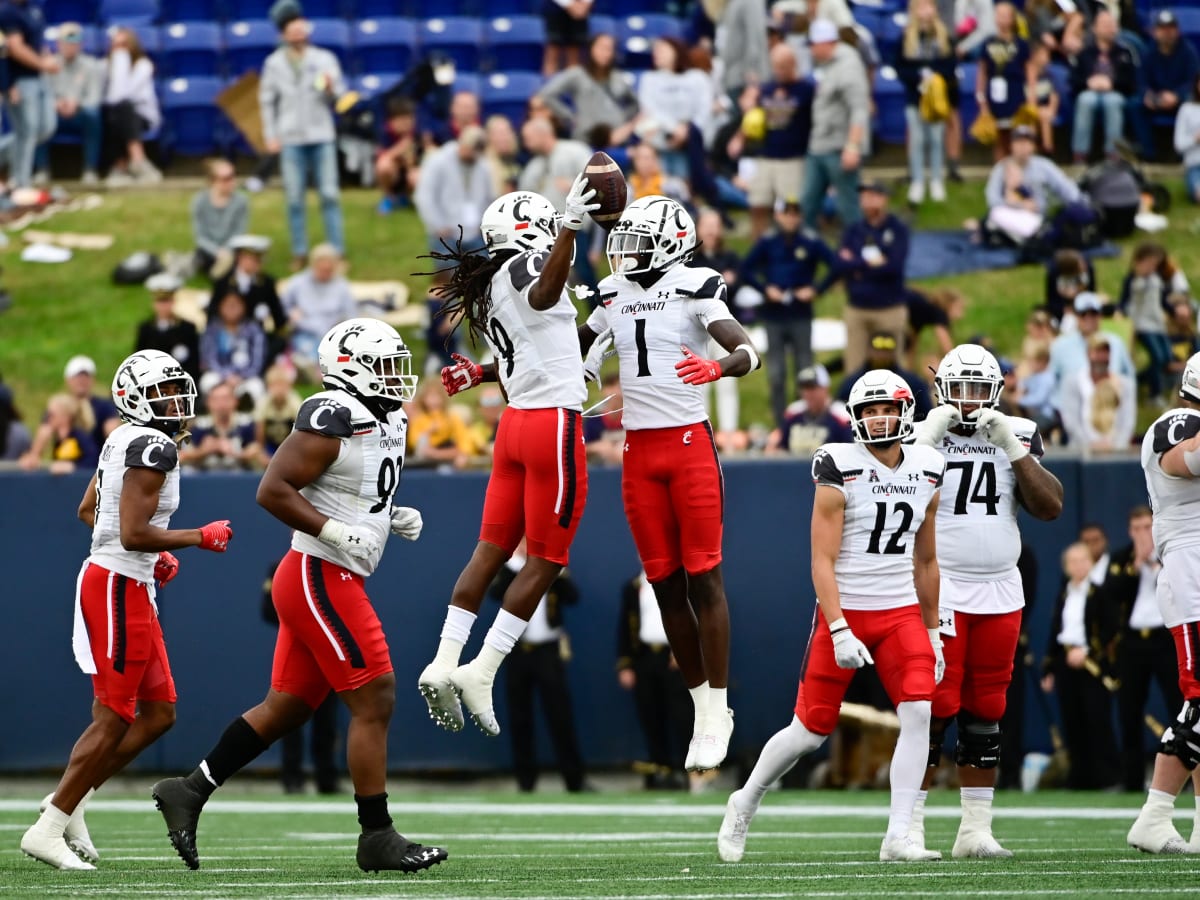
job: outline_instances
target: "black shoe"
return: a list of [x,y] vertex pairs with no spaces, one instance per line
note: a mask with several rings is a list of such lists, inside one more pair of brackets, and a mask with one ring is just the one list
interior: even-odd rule
[[957,164],[951,163],[948,167],[948,180],[957,183],[964,183],[965,180]]
[[168,827],[168,835],[174,848],[190,870],[196,870],[200,866],[196,842],[196,834],[199,817],[207,798],[201,796],[188,786],[185,778],[177,777],[162,780],[152,787],[152,796]]
[[421,871],[439,863],[449,856],[443,848],[425,846],[411,841],[398,833],[392,826],[382,828],[363,832],[359,837],[356,859],[359,868],[367,872],[376,872],[382,870],[397,870],[408,873]]

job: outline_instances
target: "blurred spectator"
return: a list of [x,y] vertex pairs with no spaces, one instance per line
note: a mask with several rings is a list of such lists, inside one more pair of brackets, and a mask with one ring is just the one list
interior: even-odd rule
[[748,85],[765,83],[769,76],[766,6],[759,0],[726,0],[716,19],[715,51],[723,66],[723,86],[727,95],[736,96]]
[[505,402],[503,393],[498,385],[487,385],[480,388],[478,396],[478,418],[468,426],[477,447],[483,448],[490,453],[494,447],[499,423],[505,407]]
[[909,386],[914,395],[916,420],[923,420],[931,407],[930,391],[928,383],[918,374],[902,367],[896,337],[889,332],[880,331],[871,335],[865,360],[859,369],[852,370],[848,368],[838,393],[838,398],[843,404],[847,402],[853,385],[861,376],[874,369],[887,368],[899,375]]
[[1076,52],[1081,45],[1084,23],[1083,15],[1073,3],[1062,3],[1057,0],[1028,0],[1024,5],[1024,16],[1028,27],[1031,49],[1035,52],[1040,48],[1064,60]]
[[1059,405],[1068,446],[1080,450],[1085,458],[1100,453],[1128,451],[1132,439],[1137,417],[1136,385],[1133,379],[1110,369],[1111,349],[1105,333],[1092,334],[1087,343],[1087,367],[1078,371],[1063,382]]
[[254,409],[255,442],[262,450],[264,462],[272,456],[286,437],[290,434],[303,399],[294,389],[295,373],[285,366],[275,365],[268,369],[265,376],[266,391]]
[[696,140],[691,133],[692,126],[702,135],[709,126],[712,110],[712,97],[702,82],[692,77],[688,71],[687,48],[681,41],[673,38],[660,37],[654,40],[652,48],[653,70],[643,73],[638,85],[637,102],[642,112],[635,130],[642,141],[651,143],[659,153],[664,170],[672,175],[692,181],[696,175],[689,152],[689,140]]
[[181,465],[212,471],[244,470],[257,468],[261,460],[261,450],[255,441],[255,424],[249,415],[237,412],[237,397],[232,384],[219,383],[210,389],[203,399],[208,413],[197,418],[192,425],[191,443],[180,448],[179,459]]
[[472,456],[480,455],[483,449],[477,442],[466,422],[448,408],[446,395],[437,380],[426,380],[415,397],[413,411],[409,419],[407,446],[415,461],[431,461],[437,463],[451,463],[459,467],[466,465]]
[[42,464],[43,448],[49,447],[50,457],[49,471],[53,474],[66,474],[76,469],[91,470],[98,464],[101,444],[97,443],[91,423],[89,407],[77,397],[67,393],[59,393],[49,397],[45,419],[39,427],[31,448],[20,459],[20,465],[27,470],[37,468]]
[[504,115],[494,115],[489,117],[485,125],[486,144],[485,159],[491,175],[493,194],[497,196],[516,190],[521,168],[519,160],[520,148],[516,133],[510,120]]
[[[812,327],[814,302],[836,279],[836,256],[821,239],[801,232],[801,206],[793,199],[776,201],[776,232],[757,240],[743,262],[740,271],[742,282],[762,294],[764,301],[757,314],[765,329],[767,342],[766,364],[768,371],[770,402],[774,425],[782,425],[787,398],[789,354],[795,373],[813,364]],[[818,282],[817,273],[819,266],[826,268],[823,276]]]
[[1076,95],[1072,144],[1073,159],[1078,163],[1084,162],[1090,151],[1097,112],[1102,114],[1104,126],[1104,153],[1108,156],[1115,154],[1115,141],[1122,136],[1125,109],[1128,99],[1134,95],[1137,83],[1136,65],[1132,52],[1117,41],[1118,31],[1117,19],[1104,8],[1096,12],[1092,24],[1092,40],[1074,60],[1071,78],[1072,89]]
[[772,437],[771,450],[789,453],[800,456],[809,456],[824,443],[850,443],[853,439],[852,427],[844,405],[831,399],[829,373],[823,365],[819,364],[799,370],[796,380],[801,399],[787,407],[781,426]]
[[[570,124],[570,133],[573,138],[596,147],[625,145],[632,135],[638,110],[638,100],[627,74],[616,67],[616,41],[614,35],[601,33],[592,37],[582,64],[572,66],[553,76],[536,94],[545,102],[559,120]],[[603,143],[594,138],[604,129],[608,130]]]
[[936,351],[939,358],[949,352],[956,344],[951,329],[966,313],[966,297],[960,292],[952,288],[941,288],[925,292],[911,289],[906,292],[906,304],[908,312],[908,329],[906,340],[909,367],[916,370],[920,336],[926,328],[931,328],[936,342]]
[[610,465],[622,465],[625,435],[621,414],[624,402],[618,372],[609,372],[602,377],[600,388],[603,401],[595,404],[584,418],[583,433],[589,460]]
[[[1030,63],[1030,51],[1028,42],[1018,34],[1016,9],[1010,2],[1000,2],[995,5],[995,33],[982,42],[982,51],[975,88],[981,114],[990,113],[996,121],[997,139],[993,149],[994,160],[998,162],[1009,154],[1013,117],[1022,106],[1033,101],[1035,91],[1033,67]],[[959,43],[958,52],[961,57],[964,53],[969,40]]]
[[1096,281],[1095,270],[1091,261],[1077,250],[1063,249],[1056,252],[1046,266],[1045,310],[1052,320],[1050,324],[1065,331],[1072,330],[1076,327],[1074,319],[1074,299],[1082,292],[1095,290]]
[[1087,547],[1092,561],[1092,568],[1089,574],[1090,581],[1097,586],[1102,585],[1106,577],[1110,559],[1107,536],[1102,527],[1096,522],[1085,522],[1080,528],[1077,539]]
[[37,147],[51,138],[55,131],[56,119],[53,89],[48,76],[59,72],[59,61],[45,50],[43,34],[47,25],[40,4],[26,0],[10,0],[0,4],[0,32],[5,38],[5,52],[8,76],[3,85],[6,92],[6,107],[13,138],[9,153],[9,174],[13,187],[27,187],[31,185]]
[[842,315],[846,325],[845,369],[849,371],[859,368],[867,352],[867,335],[878,332],[888,332],[894,337],[894,348],[902,354],[908,326],[908,315],[905,297],[904,270],[908,254],[909,228],[888,210],[888,194],[886,186],[877,181],[868,181],[859,186],[859,199],[863,218],[846,226],[838,254],[838,272],[845,278],[848,303]]
[[116,27],[111,34],[103,107],[103,138],[107,157],[112,163],[106,183],[110,187],[126,185],[130,183],[156,183],[162,181],[162,174],[146,156],[143,140],[144,134],[158,129],[161,123],[161,114],[155,87],[155,67],[143,49],[135,32],[130,28]]
[[357,315],[357,305],[347,281],[339,272],[341,256],[337,248],[330,244],[320,244],[313,248],[309,267],[290,280],[282,296],[282,305],[288,316],[292,329],[290,344],[297,365],[304,363],[310,366],[316,361],[319,342],[328,330],[340,322]]
[[913,0],[902,40],[897,75],[904,86],[910,184],[907,199],[912,206],[924,202],[926,189],[926,154],[928,154],[928,185],[930,198],[935,202],[944,202],[946,197],[944,178],[945,120],[950,114],[949,86],[955,79],[956,60],[947,26],[939,17],[934,0]]
[[[57,133],[78,137],[82,139],[83,162],[82,183],[86,186],[97,184],[101,150],[101,116],[100,107],[104,85],[104,70],[99,60],[81,50],[83,33],[82,26],[73,22],[66,22],[57,27],[57,57],[59,71],[50,76],[57,121]],[[39,145],[36,156],[35,172],[48,179],[49,142]]]
[[1188,198],[1194,203],[1200,203],[1200,74],[1186,93],[1186,100],[1181,107],[1175,121],[1174,134],[1174,149],[1183,157],[1184,176]]
[[[576,177],[584,171],[592,154],[588,145],[574,140],[557,138],[550,124],[543,119],[530,119],[525,122],[521,130],[522,142],[530,156],[518,179],[518,189],[542,194],[557,210],[563,210],[566,198]],[[590,216],[585,218],[584,225],[575,232],[576,247],[574,268],[578,281],[595,289],[597,278],[588,258],[588,250],[593,232]]]
[[19,460],[32,446],[32,437],[28,429],[23,423],[14,402],[11,389],[0,381],[0,461],[9,462]]
[[629,153],[632,169],[629,176],[630,200],[656,195],[667,196],[685,205],[691,205],[691,196],[686,179],[663,172],[659,154],[650,143],[639,143],[630,148]]
[[[63,416],[75,422],[86,435],[87,440],[78,443],[81,448],[94,447],[97,453],[109,434],[121,424],[115,406],[109,398],[94,395],[96,364],[89,356],[77,355],[69,359],[63,372],[68,395],[76,401],[75,406],[65,416],[65,404],[60,404],[58,420],[61,433]],[[26,467],[36,467],[39,462],[54,445],[56,432],[49,427],[51,414],[49,409],[35,433],[31,447],[21,459],[21,464]]]
[[482,110],[480,98],[475,92],[463,90],[455,92],[451,98],[448,116],[448,131],[438,143],[444,143],[458,139],[468,127],[482,125]]
[[563,138],[569,138],[569,129],[566,123],[558,118],[552,109],[537,93],[527,98],[525,115],[522,120],[527,121],[534,119],[544,120],[549,123],[557,136]]
[[984,190],[988,209],[985,225],[985,234],[1000,235],[1019,246],[1035,235],[1046,220],[1051,196],[1064,205],[1082,201],[1080,189],[1058,166],[1046,157],[1037,154],[1036,132],[1031,126],[1023,125],[1011,130],[1011,154],[993,166]]
[[261,376],[266,366],[266,337],[261,325],[250,316],[245,299],[236,290],[231,290],[218,301],[215,317],[210,320],[201,340],[201,365],[203,373],[198,384],[201,394],[207,394],[217,383],[226,383],[233,388],[239,399],[248,398],[253,404],[263,395],[264,387]]
[[543,0],[542,14],[545,25],[546,43],[543,55],[542,75],[548,78],[566,67],[579,66],[582,48],[588,43],[589,27],[588,17],[592,8],[592,0]]
[[1168,318],[1167,331],[1172,350],[1172,359],[1167,368],[1171,374],[1173,386],[1177,386],[1187,361],[1193,354],[1200,351],[1200,337],[1197,332],[1197,322],[1194,308],[1180,305],[1175,308],[1173,315]]
[[1026,318],[1024,335],[1022,339],[1021,350],[1021,358],[1018,364],[1018,376],[1022,378],[1028,373],[1030,367],[1024,362],[1038,350],[1045,350],[1048,358],[1049,351],[1056,333],[1049,314],[1044,308],[1036,307]]
[[320,200],[325,241],[344,254],[344,229],[339,197],[337,152],[333,105],[346,89],[338,59],[332,52],[310,45],[311,24],[301,15],[298,4],[275,19],[283,43],[265,61],[258,90],[264,142],[269,153],[279,154],[286,201],[293,271],[301,269],[306,261],[308,250],[305,195],[309,178],[315,183]]
[[1030,63],[1033,71],[1034,95],[1038,118],[1038,133],[1041,152],[1053,158],[1055,149],[1054,128],[1061,104],[1061,99],[1049,70],[1051,59],[1051,52],[1046,45],[1034,43],[1031,49],[1031,58]]
[[1172,126],[1182,103],[1190,98],[1194,84],[1200,72],[1200,60],[1190,42],[1182,38],[1175,14],[1168,8],[1157,12],[1153,19],[1153,44],[1142,57],[1140,68],[1141,85],[1129,100],[1127,108],[1134,135],[1139,145],[1141,159],[1155,159],[1156,144],[1153,127],[1157,116],[1170,116]]
[[832,186],[835,192],[838,211],[843,227],[851,226],[860,216],[855,194],[868,132],[871,103],[866,71],[858,54],[853,48],[840,43],[836,26],[828,20],[817,19],[809,27],[809,38],[813,60],[820,73],[812,110],[812,125],[804,174],[803,209],[805,220],[812,227],[817,227],[827,191]]
[[1021,414],[1035,422],[1043,435],[1048,439],[1059,426],[1060,422],[1055,401],[1057,390],[1055,377],[1050,368],[1050,352],[1047,346],[1039,346],[1024,360],[1028,365],[1028,373],[1019,381],[1019,393]]
[[1130,268],[1123,282],[1119,305],[1120,311],[1131,319],[1135,337],[1149,355],[1148,367],[1137,376],[1138,382],[1146,385],[1151,402],[1161,408],[1165,408],[1166,369],[1173,356],[1167,332],[1167,320],[1181,304],[1186,314],[1190,313],[1190,288],[1187,277],[1169,256],[1164,245],[1145,241],[1134,248]]
[[998,8],[994,8],[990,0],[955,0],[953,7],[953,17],[940,16],[949,28],[952,25],[956,39],[956,55],[961,59],[974,58],[981,50],[986,57],[988,39],[998,32]]
[[386,145],[380,149],[375,159],[375,177],[383,194],[376,209],[382,214],[387,214],[403,204],[415,188],[417,179],[420,150],[419,138],[416,132],[416,110],[413,102],[405,98],[396,98],[388,102],[385,135]]
[[1076,373],[1088,367],[1088,341],[1094,335],[1099,334],[1110,344],[1110,364],[1117,373],[1133,380],[1136,374],[1126,343],[1117,335],[1099,330],[1101,312],[1104,305],[1100,296],[1091,292],[1082,292],[1075,297],[1074,310],[1078,326],[1077,330],[1060,334],[1051,344],[1051,368],[1060,392],[1068,380]]
[[[219,255],[224,251],[228,259],[230,241],[248,231],[249,207],[247,196],[237,190],[236,173],[232,164],[225,159],[210,159],[205,164],[208,181],[207,189],[196,193],[191,200],[191,218],[195,246],[194,261],[196,271],[210,277]],[[223,260],[225,269],[229,264]]]
[[232,290],[236,290],[245,300],[253,318],[261,324],[268,337],[268,359],[272,360],[286,350],[286,334],[289,328],[289,320],[278,294],[275,278],[263,270],[264,257],[271,245],[270,239],[259,235],[245,234],[234,237],[229,246],[234,255],[232,270],[216,280],[206,308],[206,316],[214,318],[217,310],[216,301]]
[[198,332],[194,324],[177,316],[175,310],[175,296],[182,284],[178,278],[165,271],[150,277],[145,283],[153,298],[153,315],[139,324],[134,351],[159,350],[173,356],[189,375],[197,382],[200,377],[200,345]]
[[997,361],[1002,377],[1002,392],[996,407],[1003,415],[1014,416],[1022,416],[1023,412],[1020,406],[1020,388],[1017,380],[1015,365],[1007,357],[997,357]]
[[[735,318],[744,324],[753,318],[753,314],[738,305],[736,300],[742,287],[739,257],[725,245],[721,215],[713,209],[705,208],[696,216],[697,251],[688,265],[696,267],[708,267],[722,274],[726,284],[726,302]],[[719,450],[745,450],[745,436],[740,427],[740,397],[736,379],[722,378],[713,383],[717,409],[715,439]],[[714,341],[710,341],[711,358],[719,358],[724,352]]]

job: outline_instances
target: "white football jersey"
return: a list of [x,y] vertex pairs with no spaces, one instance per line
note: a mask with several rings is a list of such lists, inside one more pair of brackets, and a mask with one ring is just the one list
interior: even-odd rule
[[320,513],[351,525],[368,528],[379,537],[380,552],[371,559],[357,559],[320,541],[317,537],[300,531],[293,532],[292,548],[301,553],[312,555],[366,577],[377,568],[390,531],[392,499],[401,478],[406,444],[407,416],[399,410],[388,415],[386,422],[381,422],[354,396],[342,390],[326,390],[313,395],[304,402],[296,418],[295,429],[336,438],[341,441],[338,458],[314,481],[299,491]]
[[162,432],[148,427],[126,423],[114,430],[105,441],[96,473],[97,504],[89,561],[101,567],[149,585],[153,584],[153,574],[159,553],[126,550],[121,544],[119,515],[121,494],[126,473],[130,468],[146,468],[165,473],[165,481],[159,493],[158,505],[150,521],[156,527],[167,529],[171,516],[179,507],[179,479],[178,450],[176,444]]
[[536,310],[529,304],[529,293],[538,279],[549,252],[528,251],[517,255],[503,265],[493,277],[491,284],[491,304],[485,334],[486,340],[494,355],[499,379],[506,393],[509,406],[519,409],[563,408],[581,412],[587,394],[576,324],[576,310],[564,289],[555,305],[546,310]]
[[682,358],[682,344],[703,355],[709,343],[708,327],[713,321],[734,320],[725,302],[727,288],[721,275],[711,268],[678,266],[670,269],[648,290],[625,278],[605,277],[598,286],[602,305],[596,308],[587,321],[592,331],[599,334],[611,326],[618,355],[624,406],[621,420],[627,430],[653,429],[693,425],[707,420],[703,387],[683,382],[674,367]]
[[1200,433],[1200,411],[1184,408],[1177,408],[1164,412],[1146,433],[1142,442],[1141,461],[1153,515],[1153,535],[1159,557],[1165,561],[1169,551],[1200,544],[1200,479],[1176,477],[1165,473],[1161,466],[1161,456],[1176,445]]
[[923,446],[903,445],[901,463],[893,470],[879,462],[869,450],[857,443],[826,443],[811,457],[814,484],[834,487],[845,495],[845,510],[841,548],[834,568],[843,609],[878,610],[908,606],[917,602],[913,570],[913,553],[917,533],[925,518],[928,506],[942,485],[945,461],[936,450]]

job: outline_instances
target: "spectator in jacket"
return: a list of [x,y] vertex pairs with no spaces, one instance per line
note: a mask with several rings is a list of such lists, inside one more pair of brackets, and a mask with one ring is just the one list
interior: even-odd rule
[[425,228],[429,249],[442,250],[442,239],[452,244],[459,236],[459,227],[463,228],[463,244],[466,249],[483,248],[482,238],[478,232],[478,225],[483,212],[496,196],[489,171],[483,156],[486,145],[486,136],[481,126],[469,125],[462,130],[456,140],[448,142],[426,156],[420,172],[413,200]]
[[255,443],[255,428],[251,415],[237,412],[237,398],[232,384],[218,383],[203,397],[207,414],[197,418],[192,428],[191,442],[179,450],[179,461],[181,465],[208,471],[252,470],[260,465],[262,458],[261,448]]
[[0,5],[0,34],[4,34],[7,75],[5,97],[12,133],[9,172],[14,187],[29,187],[32,181],[36,148],[55,134],[55,106],[50,82],[47,77],[59,71],[59,61],[45,50],[43,34],[46,23],[39,4],[23,0],[11,0]]
[[1153,44],[1142,58],[1140,71],[1143,90],[1134,93],[1127,104],[1127,112],[1143,159],[1154,159],[1156,144],[1153,131],[1154,117],[1166,115],[1172,117],[1172,123],[1181,106],[1191,95],[1193,86],[1200,71],[1200,60],[1190,42],[1182,38],[1175,14],[1169,8],[1156,12],[1153,21]]
[[1078,164],[1084,162],[1090,151],[1096,114],[1101,112],[1104,124],[1104,154],[1115,154],[1115,142],[1122,134],[1126,101],[1135,94],[1137,75],[1134,58],[1130,50],[1117,42],[1118,22],[1111,12],[1103,9],[1097,12],[1092,24],[1093,40],[1076,58],[1072,71],[1071,82],[1076,99],[1072,144],[1073,157]]
[[1092,291],[1097,282],[1094,267],[1091,261],[1076,249],[1057,250],[1046,266],[1045,293],[1044,307],[1053,328],[1067,331],[1075,328],[1074,299],[1082,292]]
[[[1008,155],[1014,115],[1027,102],[1031,102],[1035,93],[1034,72],[1030,60],[1029,43],[1019,35],[1016,9],[1011,2],[1000,2],[995,5],[995,32],[982,43],[982,53],[977,71],[975,90],[981,113],[990,113],[996,120],[997,138],[993,148],[993,160],[998,162]],[[958,47],[961,54],[963,44]]]
[[1098,295],[1089,291],[1078,294],[1073,302],[1077,329],[1070,331],[1065,331],[1055,338],[1051,345],[1051,370],[1054,374],[1060,397],[1066,381],[1073,375],[1088,366],[1088,340],[1098,333],[1110,344],[1110,365],[1117,372],[1132,379],[1137,376],[1126,343],[1116,334],[1100,330],[1101,313],[1104,307],[1104,300]]
[[96,441],[85,404],[78,398],[68,393],[60,393],[52,396],[47,402],[47,410],[45,418],[39,427],[31,449],[21,457],[20,464],[27,469],[39,468],[42,464],[43,448],[47,448],[50,454],[49,471],[53,474],[66,474],[79,469],[85,471],[94,469],[99,461],[100,445]]
[[246,195],[237,190],[236,173],[232,164],[223,159],[213,159],[205,162],[209,186],[194,195],[191,202],[191,217],[195,248],[194,261],[196,271],[209,276],[222,251],[226,253],[222,261],[222,267],[227,267],[230,241],[248,231],[249,207]]
[[638,103],[642,112],[636,130],[641,140],[650,142],[658,150],[664,170],[670,174],[693,181],[697,175],[690,146],[709,128],[713,107],[713,98],[706,79],[695,77],[695,73],[688,69],[687,46],[680,39],[661,37],[654,41],[652,50],[654,69],[642,75],[638,88]]
[[15,405],[11,388],[0,380],[0,461],[9,462],[18,461],[32,446],[32,436],[27,426],[22,422],[20,414]]
[[1175,121],[1174,134],[1174,148],[1183,157],[1184,175],[1188,198],[1194,203],[1200,203],[1200,75],[1198,75],[1187,93],[1187,98],[1181,107]]
[[[82,141],[83,161],[82,183],[89,186],[97,184],[101,150],[101,102],[104,85],[104,70],[99,60],[81,50],[83,33],[82,26],[72,21],[58,26],[57,37],[57,56],[59,70],[50,77],[56,115],[57,133],[79,137]],[[48,142],[38,146],[34,172],[48,178]]]
[[275,279],[264,270],[264,259],[271,246],[270,239],[262,235],[245,234],[234,237],[228,245],[233,254],[233,268],[215,281],[206,310],[209,319],[216,316],[217,301],[232,289],[242,295],[253,318],[262,325],[268,340],[267,351],[269,360],[273,360],[287,349],[287,336],[290,322],[279,297]]
[[604,146],[622,147],[632,135],[638,110],[637,97],[626,74],[616,67],[616,42],[613,35],[602,33],[592,37],[581,65],[574,65],[555,75],[536,94],[547,104],[557,119],[570,123],[570,134],[576,140],[600,147],[594,139],[598,129],[608,129]]
[[914,416],[917,421],[923,420],[931,408],[930,388],[927,382],[918,374],[903,367],[896,338],[890,331],[880,331],[871,335],[863,364],[857,369],[847,369],[838,394],[838,400],[845,404],[849,399],[850,391],[855,381],[870,370],[883,368],[890,369],[907,383],[914,396]]
[[[98,449],[102,447],[108,435],[121,424],[116,408],[106,390],[105,396],[95,395],[96,365],[92,358],[82,355],[75,355],[68,360],[64,370],[65,392],[76,400],[76,407],[71,413],[71,418],[88,434],[88,441],[80,446],[94,446]],[[42,422],[34,434],[32,444],[20,461],[23,466],[36,467],[45,454],[53,447],[52,432],[47,426],[50,416],[48,409]]]
[[1134,379],[1112,370],[1110,365],[1111,349],[1105,333],[1092,334],[1087,343],[1087,367],[1078,371],[1063,382],[1059,405],[1068,446],[1079,450],[1085,458],[1098,454],[1128,451],[1136,424],[1136,384]]
[[926,153],[928,153],[928,184],[930,199],[939,203],[945,201],[944,166],[945,125],[943,120],[931,120],[921,114],[922,100],[933,88],[934,76],[939,76],[946,91],[946,101],[949,106],[949,87],[955,80],[956,61],[947,25],[939,18],[934,0],[913,0],[902,40],[897,74],[905,89],[905,111],[907,128],[910,183],[908,198],[910,204],[918,205],[924,201],[926,189]]
[[796,381],[800,399],[787,407],[781,426],[773,437],[770,449],[779,452],[785,452],[800,456],[809,456],[824,443],[848,443],[853,441],[853,434],[849,418],[844,405],[831,399],[829,373],[823,365],[818,364],[799,370]]
[[[727,288],[725,300],[735,318],[744,324],[752,318],[752,313],[737,305],[736,298],[743,285],[740,272],[741,261],[736,253],[725,245],[721,215],[713,209],[705,208],[696,217],[697,251],[688,265],[711,268],[722,274]],[[745,435],[740,428],[740,398],[736,379],[719,379],[712,385],[716,400],[716,441],[719,450],[744,449]],[[714,346],[709,349],[715,353],[721,353]]]
[[266,390],[254,409],[255,441],[262,450],[264,467],[292,430],[303,400],[294,387],[295,371],[289,367],[274,365],[267,370],[264,378]]
[[1124,280],[1118,308],[1131,319],[1135,337],[1149,354],[1149,365],[1137,376],[1139,382],[1146,385],[1151,401],[1161,408],[1165,408],[1166,369],[1173,356],[1167,331],[1168,319],[1176,314],[1177,307],[1181,306],[1190,311],[1190,287],[1186,276],[1168,255],[1165,247],[1155,242],[1145,242],[1134,248],[1129,271]]
[[145,134],[158,128],[161,123],[161,113],[155,89],[155,69],[133,29],[118,27],[112,34],[108,59],[104,103],[103,136],[108,158],[115,160],[105,183],[110,187],[123,186],[130,183],[156,183],[162,180],[162,174],[146,156],[143,140]]
[[154,349],[167,353],[176,359],[194,380],[198,381],[200,377],[200,360],[199,337],[195,324],[177,317],[174,307],[176,293],[183,284],[176,276],[163,272],[150,277],[144,284],[153,296],[153,315],[139,324],[134,351]]
[[1011,130],[1011,154],[993,166],[985,188],[988,211],[984,229],[990,233],[999,233],[1018,245],[1035,234],[1046,219],[1048,206],[1052,198],[1063,204],[1079,202],[1082,196],[1080,189],[1054,162],[1036,153],[1037,132],[1030,126],[1022,125]]
[[769,77],[766,6],[759,0],[727,0],[717,17],[715,41],[716,56],[723,62],[723,85],[728,96],[736,97],[746,85],[766,82]]
[[218,301],[216,318],[210,321],[201,341],[201,360],[203,373],[198,384],[201,393],[206,394],[217,383],[229,384],[240,399],[246,396],[253,404],[262,396],[264,388],[261,376],[266,366],[266,338],[261,325],[248,312],[246,301],[237,291],[231,290]]
[[293,277],[286,287],[281,304],[289,317],[290,344],[293,362],[298,366],[311,368],[316,361],[319,342],[328,330],[340,322],[357,315],[357,304],[347,281],[339,272],[341,257],[336,248],[329,244],[318,244],[312,251],[310,264],[307,269]]
[[385,145],[379,149],[374,162],[375,177],[382,195],[377,207],[379,214],[389,214],[402,204],[414,188],[418,176],[421,147],[416,128],[416,108],[412,101],[406,98],[395,98],[388,102]]

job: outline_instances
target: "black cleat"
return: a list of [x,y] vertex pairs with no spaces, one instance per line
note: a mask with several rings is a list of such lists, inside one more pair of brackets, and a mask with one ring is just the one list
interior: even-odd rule
[[196,843],[196,834],[199,817],[207,798],[201,796],[188,786],[185,778],[177,777],[161,780],[152,787],[152,795],[168,827],[168,835],[174,848],[190,870],[197,870],[200,865]]
[[389,827],[363,832],[359,837],[356,859],[359,868],[366,872],[376,872],[382,870],[397,870],[408,873],[421,871],[439,863],[449,856],[443,848],[425,846],[411,841]]

